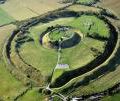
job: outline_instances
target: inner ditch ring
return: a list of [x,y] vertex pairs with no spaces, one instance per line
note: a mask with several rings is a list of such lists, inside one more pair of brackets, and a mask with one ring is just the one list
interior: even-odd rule
[[43,32],[40,36],[40,43],[43,47],[48,48],[53,48],[57,49],[59,48],[59,44],[61,44],[61,48],[68,48],[72,47],[76,45],[82,40],[84,36],[83,35],[80,31],[69,26],[65,26],[57,25],[55,27],[51,26],[53,27],[48,27],[46,31]]

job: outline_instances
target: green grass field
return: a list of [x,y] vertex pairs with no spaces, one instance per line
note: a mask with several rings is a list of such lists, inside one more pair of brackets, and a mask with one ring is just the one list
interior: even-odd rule
[[120,97],[120,96],[119,92],[118,94],[116,94],[112,96],[108,96],[102,99],[102,101],[119,101]]
[[81,32],[85,34],[89,33],[90,34],[95,34],[93,35],[97,34],[102,37],[108,38],[109,36],[109,29],[105,23],[106,22],[104,22],[96,17],[95,16],[91,16],[87,15],[89,16],[83,15],[81,17],[77,18],[72,22],[70,22],[70,25],[76,28],[79,28]]
[[1,7],[0,10],[0,26],[6,24],[8,24],[14,21],[15,21],[8,13],[7,15],[7,11],[6,13]]
[[25,88],[23,84],[19,81],[14,78],[7,70],[5,67],[5,64],[2,59],[0,62],[0,80],[1,84],[0,89],[0,96],[2,96],[3,100],[8,101],[10,101],[14,99],[17,95],[18,93],[19,95],[19,92],[23,90]]

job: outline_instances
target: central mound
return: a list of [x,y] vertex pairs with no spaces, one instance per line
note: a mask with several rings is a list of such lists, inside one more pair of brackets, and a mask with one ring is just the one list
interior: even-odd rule
[[60,45],[62,49],[63,48],[68,48],[73,46],[79,43],[81,39],[81,37],[83,37],[81,33],[73,28],[68,26],[64,26],[56,25],[54,28],[53,26],[48,28],[47,29],[45,32],[44,31],[40,38],[41,41],[40,41],[43,46],[46,47],[52,48],[56,48],[58,49]]

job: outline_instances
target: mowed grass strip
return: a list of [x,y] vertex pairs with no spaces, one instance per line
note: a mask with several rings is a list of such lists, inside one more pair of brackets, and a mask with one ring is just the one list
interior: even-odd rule
[[15,21],[8,13],[7,15],[7,11],[6,13],[1,7],[0,9],[0,26],[11,23],[11,22]]

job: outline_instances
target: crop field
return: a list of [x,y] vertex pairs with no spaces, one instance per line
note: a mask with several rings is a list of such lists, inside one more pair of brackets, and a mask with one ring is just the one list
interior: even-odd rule
[[33,0],[8,0],[4,5],[0,5],[1,8],[5,11],[11,16],[15,19],[21,21],[19,20],[24,20],[30,18],[41,15],[48,12],[49,11],[51,11],[59,8],[64,6],[66,4],[59,4],[57,0],[43,0],[45,1],[41,0],[34,0],[34,3]]
[[119,0],[113,0],[115,1],[111,0],[103,0],[103,1],[100,5],[109,9],[116,13],[116,14],[120,16],[120,10],[119,12],[120,8],[120,5]]
[[4,1],[0,1],[0,101],[99,101],[119,101],[120,99],[120,36],[120,16],[119,9],[120,2],[117,0],[72,0],[33,0],[6,0]]

